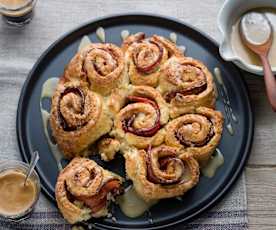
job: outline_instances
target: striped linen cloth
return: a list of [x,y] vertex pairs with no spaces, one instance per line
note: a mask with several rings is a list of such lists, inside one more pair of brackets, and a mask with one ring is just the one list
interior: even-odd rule
[[[28,73],[37,59],[41,54],[50,44],[64,33],[80,24],[97,17],[110,14],[116,14],[126,12],[130,10],[138,12],[149,12],[173,16],[184,21],[192,24],[207,33],[217,40],[219,36],[216,26],[216,16],[223,0],[169,0],[156,0],[152,1],[144,0],[92,0],[83,0],[79,1],[71,0],[48,0],[46,1],[38,0],[35,17],[31,23],[23,29],[9,28],[4,22],[0,21],[0,131],[0,160],[10,159],[17,160],[21,160],[20,154],[17,146],[16,133],[16,112],[20,91]],[[246,201],[245,178],[243,175],[223,200],[213,208],[197,218],[192,222],[169,229],[189,229],[220,230],[247,229],[247,206]],[[23,230],[26,229],[72,229],[61,216],[56,208],[42,193],[35,211],[29,219],[16,224],[12,223],[0,218],[0,230],[17,229]]]
[[[176,230],[188,229],[195,230],[242,230],[247,229],[246,195],[245,188],[245,179],[243,175],[229,193],[225,196],[223,200],[216,205],[215,207],[201,215],[193,221],[188,223],[169,228],[169,229]],[[71,226],[67,224],[53,204],[43,195],[41,195],[39,202],[35,210],[30,219],[17,223],[12,223],[6,220],[0,218],[0,229],[6,230],[11,229],[22,230],[20,229],[45,230],[70,230]]]

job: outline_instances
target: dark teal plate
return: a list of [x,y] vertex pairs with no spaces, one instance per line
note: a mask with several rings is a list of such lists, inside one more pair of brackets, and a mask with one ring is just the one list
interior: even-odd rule
[[[214,67],[220,67],[225,84],[228,90],[234,113],[238,116],[238,124],[234,123],[235,135],[231,136],[225,128],[219,147],[225,158],[225,164],[219,169],[214,177],[209,179],[202,176],[198,185],[184,196],[182,201],[174,199],[162,200],[151,209],[153,223],[150,223],[146,214],[136,219],[131,219],[123,215],[117,206],[114,211],[117,222],[113,223],[110,219],[93,220],[97,227],[112,229],[147,228],[158,229],[189,220],[213,205],[226,193],[242,171],[250,151],[253,134],[254,122],[247,88],[239,70],[231,62],[225,62],[219,55],[217,44],[210,38],[194,28],[174,19],[159,16],[140,14],[133,14],[129,15],[119,15],[102,18],[88,23],[70,32],[59,39],[46,50],[38,60],[30,72],[22,90],[17,112],[17,134],[20,151],[25,161],[29,161],[31,152],[37,149],[40,153],[40,160],[36,170],[40,176],[43,190],[50,199],[55,203],[54,189],[58,173],[56,162],[50,151],[43,130],[42,119],[40,113],[40,97],[42,85],[48,78],[61,76],[65,66],[75,54],[81,39],[84,35],[88,35],[94,42],[96,38],[95,31],[100,26],[105,27],[106,41],[121,45],[121,31],[126,29],[133,33],[143,31],[148,35],[157,34],[168,37],[171,32],[177,33],[178,37],[177,43],[187,47],[186,55],[200,60],[208,66],[209,70],[213,71]],[[114,161],[107,166],[123,175],[124,169],[120,166],[122,157],[118,156]],[[217,109],[225,113],[221,98],[217,103]]]

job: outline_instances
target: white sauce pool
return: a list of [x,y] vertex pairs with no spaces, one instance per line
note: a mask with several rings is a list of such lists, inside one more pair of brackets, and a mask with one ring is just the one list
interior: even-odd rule
[[121,32],[121,36],[122,40],[125,40],[130,34],[131,33],[127,30],[122,30]]
[[92,43],[89,37],[85,35],[81,40],[80,44],[79,45],[78,51],[80,51],[84,48]]
[[40,109],[43,122],[43,127],[45,135],[47,139],[48,144],[53,155],[57,163],[58,169],[61,170],[62,170],[62,166],[61,161],[63,157],[62,153],[59,150],[57,144],[53,143],[48,132],[48,130],[47,128],[50,116],[49,112],[44,109],[43,110],[42,103],[43,98],[47,98],[51,99],[54,93],[59,80],[58,78],[50,78],[43,84],[40,101]]
[[170,33],[169,37],[172,42],[176,44],[177,42],[177,34],[173,32],[171,33]]
[[[242,38],[240,35],[240,19],[236,21],[232,27],[232,29],[229,40],[230,38],[231,45],[233,52],[245,62],[248,64],[250,64],[258,66],[262,66],[262,64],[260,58],[243,43]],[[254,11],[256,13],[260,13],[265,15],[268,19],[273,29],[272,34],[273,32],[273,39],[271,47],[268,56],[269,61],[272,67],[276,67],[276,9],[274,8],[255,8]],[[251,29],[251,33],[255,33],[254,38],[258,38],[258,43],[266,39],[265,34],[265,30],[269,31],[268,30],[267,24],[261,29],[263,30],[252,31]],[[257,19],[252,19],[255,20]],[[261,33],[259,32],[262,31]]]
[[220,150],[218,149],[216,149],[214,155],[212,155],[208,162],[205,166],[201,168],[201,172],[205,177],[212,178],[215,174],[218,168],[224,164],[224,157]]
[[103,27],[99,27],[96,31],[96,34],[98,38],[101,42],[105,43],[105,31]]
[[131,218],[135,218],[140,216],[144,214],[151,207],[159,201],[156,201],[146,202],[141,198],[139,196],[134,189],[134,187],[132,187],[125,190],[127,191],[122,195],[117,198],[118,205],[119,203],[120,208],[125,215]]

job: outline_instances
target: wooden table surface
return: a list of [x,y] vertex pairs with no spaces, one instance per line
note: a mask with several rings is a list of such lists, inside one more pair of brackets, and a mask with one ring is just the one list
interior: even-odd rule
[[[251,155],[246,166],[246,178],[248,206],[249,228],[251,230],[271,229],[276,230],[276,113],[273,113],[267,101],[263,78],[246,73],[244,73],[246,81],[248,85],[252,100],[252,105],[255,118],[255,135]],[[224,0],[175,0],[171,1],[163,0],[141,0],[137,1],[127,0],[108,0],[104,1],[98,0],[92,0],[91,4],[95,13],[90,17],[93,18],[99,16],[123,12],[136,11],[152,12],[172,16],[191,24],[204,31],[214,38],[218,40],[220,36],[216,24],[216,17],[221,6]],[[62,34],[86,20],[80,14],[79,18],[74,18],[69,26],[65,25],[56,30],[49,25],[49,29],[52,32],[49,38],[49,44],[43,44],[40,49],[39,53],[34,53],[30,50],[30,60],[32,60],[40,55],[47,47],[51,43]],[[75,10],[78,10],[78,4],[82,2],[74,3],[70,3],[75,5]],[[125,7],[128,3],[131,7]],[[197,17],[194,15],[202,15]]]
[[263,78],[254,76],[255,75],[246,74],[246,79],[252,99],[252,105],[255,118],[255,132],[252,150],[251,154],[246,166],[246,180],[249,223],[249,229],[271,229],[276,230],[276,115],[270,107],[266,98]]

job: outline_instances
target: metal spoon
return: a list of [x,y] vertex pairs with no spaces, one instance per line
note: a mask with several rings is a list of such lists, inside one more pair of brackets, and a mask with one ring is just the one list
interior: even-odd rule
[[24,186],[25,186],[28,179],[32,173],[39,159],[39,156],[38,151],[35,151],[32,153],[31,160],[28,171],[26,175],[25,181],[24,182]]
[[270,64],[267,57],[272,44],[273,36],[273,29],[268,19],[265,14],[254,12],[250,12],[245,14],[242,18],[240,22],[240,33],[242,40],[247,47],[257,54],[260,58],[262,62],[264,73],[264,77],[268,99],[271,105],[272,109],[276,112],[276,81],[272,72]]

